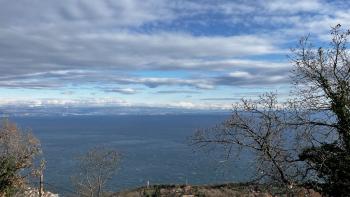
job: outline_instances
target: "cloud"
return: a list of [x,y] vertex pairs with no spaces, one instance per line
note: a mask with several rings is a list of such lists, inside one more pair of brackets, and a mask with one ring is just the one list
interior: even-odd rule
[[[25,89],[56,90],[67,93],[66,87],[94,87],[94,92],[113,92],[138,96],[139,85],[148,87],[142,90],[160,94],[193,94],[225,86],[232,87],[269,87],[284,86],[290,81],[288,76],[291,66],[285,56],[300,36],[311,33],[316,42],[327,40],[330,27],[340,23],[345,27],[350,27],[350,2],[342,1],[310,0],[237,1],[221,0],[216,1],[202,0],[121,0],[117,1],[105,0],[96,1],[76,0],[47,1],[43,0],[31,1],[22,0],[14,1],[0,0],[0,88],[13,89]],[[186,91],[174,90],[169,88],[186,87]],[[184,101],[183,106],[191,107],[191,104]],[[157,90],[160,86],[171,90]],[[79,97],[79,90],[72,96]],[[134,88],[110,88],[129,86]]]
[[252,78],[252,75],[250,73],[243,71],[234,71],[236,72],[232,72],[228,74],[230,77],[237,78]]
[[227,75],[218,76],[213,79],[213,82],[217,85],[236,86],[243,87],[252,86],[259,87],[263,87],[279,85],[285,85],[290,83],[290,79],[289,74],[288,72],[274,73],[267,72],[263,73],[256,73],[252,75],[252,74],[244,72],[233,72],[235,73],[230,73]]
[[61,94],[66,95],[72,95],[76,92],[72,91],[64,91],[62,92],[61,93]]
[[141,84],[146,86],[150,88],[155,88],[159,86],[187,86],[194,87],[200,89],[212,89],[213,85],[209,82],[205,80],[201,79],[191,79],[171,78],[167,78],[161,77],[155,78],[157,77],[145,78],[141,77],[137,78],[131,78],[127,77],[129,78],[120,78],[114,79],[114,82],[120,84]]
[[137,90],[130,88],[115,88],[113,89],[105,90],[105,92],[113,92],[122,94],[131,95],[129,94],[134,94],[138,93]]
[[0,87],[7,88],[15,88],[32,89],[55,89],[63,87],[60,84],[56,83],[45,83],[41,81],[36,81],[38,82],[32,81],[23,82],[17,81],[0,81]]
[[232,106],[231,104],[213,103],[201,103],[195,102],[197,103],[186,101],[181,101],[174,103],[170,103],[165,106],[175,108],[193,109],[198,109],[215,110],[227,110],[232,108]]
[[[37,1],[30,3],[21,1],[2,3],[0,10],[0,77],[46,72],[74,70],[99,70],[106,69],[134,71],[135,70],[146,70],[209,69],[218,69],[222,63],[235,57],[253,56],[284,53],[286,51],[280,48],[276,39],[266,35],[250,34],[232,35],[194,35],[190,32],[182,31],[168,31],[161,27],[176,22],[185,23],[190,15],[210,12],[214,8],[214,4],[182,1],[164,1],[154,0],[138,1],[134,0],[112,1],[103,0],[99,1]],[[159,23],[159,28],[149,33],[143,31],[142,25]]]
[[274,0],[270,1],[267,1],[264,5],[269,11],[273,12],[277,11],[278,12],[286,12],[290,14],[301,12],[318,12],[323,9],[324,9],[326,3],[319,0],[307,0],[309,1],[301,0]]
[[[91,21],[102,23],[112,22],[117,25],[124,26],[141,25],[146,22],[150,22],[167,19],[171,17],[171,10],[168,9],[166,2],[159,0],[145,0],[141,1],[135,0],[122,0],[114,1],[108,0],[90,1],[80,0],[72,1],[68,0],[52,1],[33,1],[29,2],[24,0],[10,2],[0,1],[2,6],[0,22],[6,25],[16,24],[29,26],[33,24],[39,25],[43,24],[60,23],[76,24],[83,23],[88,23]],[[13,17],[13,15],[20,15],[26,17]]]
[[156,94],[200,94],[200,92],[199,91],[183,90],[164,90],[162,91],[157,91]]
[[[4,76],[0,77],[0,86],[8,88],[46,89],[61,89],[70,86],[75,86],[83,84],[98,85],[103,91],[110,92],[116,92],[124,94],[134,94],[138,92],[134,89],[128,88],[110,88],[110,86],[121,85],[141,85],[150,88],[156,88],[161,86],[170,87],[188,87],[203,90],[213,89],[221,85],[230,86],[259,86],[274,85],[288,83],[289,77],[288,77],[290,68],[288,64],[280,63],[240,60],[230,60],[226,61],[210,61],[202,65],[204,71],[209,67],[213,67],[213,70],[218,70],[217,74],[209,76],[205,73],[202,75],[193,74],[189,76],[163,77],[159,76],[155,77],[147,77],[117,72],[113,72],[113,70],[78,70],[42,72],[29,74]],[[225,72],[225,69],[230,69],[232,72]],[[193,61],[193,65],[198,64]],[[197,67],[200,67],[200,62]]]
[[221,97],[223,98],[204,98],[199,100],[210,101],[236,101],[239,99],[237,98],[227,98]]
[[[146,70],[157,69],[164,70],[187,69],[197,69],[204,65],[214,63],[209,59],[228,59],[234,56],[238,57],[280,53],[283,51],[274,45],[273,40],[258,36],[251,35],[224,37],[198,37],[186,34],[163,33],[150,35],[126,32],[102,33],[85,33],[84,30],[77,29],[74,35],[64,29],[43,29],[36,32],[32,32],[26,29],[15,30],[7,29],[0,29],[0,46],[7,46],[6,50],[0,50],[0,57],[4,60],[0,60],[0,76],[25,74],[45,71],[72,70],[114,69],[119,70]],[[215,67],[210,68],[206,69],[215,69]]]
[[61,107],[66,106],[99,106],[127,106],[131,105],[130,103],[122,99],[118,98],[111,98],[108,97],[104,98],[88,98],[70,99],[48,98],[26,99],[1,99],[0,104],[0,106],[22,106],[20,105],[32,107],[47,106],[57,106]]

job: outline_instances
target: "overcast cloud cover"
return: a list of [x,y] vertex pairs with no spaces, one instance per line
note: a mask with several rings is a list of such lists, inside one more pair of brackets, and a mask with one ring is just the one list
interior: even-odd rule
[[276,90],[282,94],[288,94],[289,72],[291,65],[287,57],[290,48],[296,45],[299,38],[310,33],[312,39],[319,43],[327,41],[330,27],[340,23],[346,28],[350,28],[350,3],[346,1],[302,0],[233,1],[217,0],[63,0],[56,1],[46,0],[0,0],[0,105],[18,104],[39,105],[105,105],[178,107],[182,108],[229,108],[239,97],[255,95],[265,91]]

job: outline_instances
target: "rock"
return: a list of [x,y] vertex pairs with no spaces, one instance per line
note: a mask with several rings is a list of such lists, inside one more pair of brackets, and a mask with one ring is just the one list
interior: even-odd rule
[[[30,197],[39,197],[39,193],[38,189],[34,188],[29,188],[22,193],[24,194],[21,194],[15,195],[19,197],[21,196]],[[43,197],[59,197],[59,195],[58,194],[54,194],[50,192],[47,191],[43,193],[42,196]]]

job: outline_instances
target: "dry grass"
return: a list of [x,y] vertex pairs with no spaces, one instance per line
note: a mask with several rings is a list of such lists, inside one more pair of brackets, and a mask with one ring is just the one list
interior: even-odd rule
[[[148,188],[143,187],[133,190],[117,193],[111,196],[120,197],[268,197],[277,196],[286,197],[291,195],[283,194],[278,194],[272,195],[260,186],[255,186],[244,184],[227,184],[223,185],[201,186],[175,185],[155,185]],[[303,196],[312,197],[322,197],[319,193],[312,191],[304,189],[300,189],[299,191],[293,194],[292,197],[305,197]]]

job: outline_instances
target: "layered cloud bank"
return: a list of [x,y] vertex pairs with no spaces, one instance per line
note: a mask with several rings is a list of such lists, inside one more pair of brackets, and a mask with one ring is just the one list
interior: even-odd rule
[[[350,27],[350,6],[348,2],[315,0],[303,1],[230,1],[220,0],[216,1],[178,0],[113,0],[90,1],[85,0],[37,1],[9,1],[1,0],[0,8],[0,105],[32,103],[50,104],[49,101],[57,101],[57,104],[66,105],[72,100],[75,105],[92,105],[94,100],[99,100],[106,105],[114,104],[123,105],[120,101],[125,101],[131,106],[172,106],[182,108],[214,106],[223,109],[242,96],[278,89],[284,94],[288,89],[290,64],[286,56],[289,52],[289,48],[294,47],[300,37],[309,33],[314,41],[322,44],[328,37],[329,28],[339,23],[346,27]],[[110,99],[114,102],[104,101]]]

